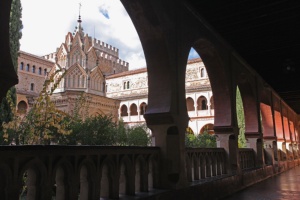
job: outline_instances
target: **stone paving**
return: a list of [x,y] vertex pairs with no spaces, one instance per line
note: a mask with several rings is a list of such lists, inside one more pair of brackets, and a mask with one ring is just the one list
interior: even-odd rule
[[300,200],[300,166],[291,169],[278,175],[261,182],[223,199],[224,200]]

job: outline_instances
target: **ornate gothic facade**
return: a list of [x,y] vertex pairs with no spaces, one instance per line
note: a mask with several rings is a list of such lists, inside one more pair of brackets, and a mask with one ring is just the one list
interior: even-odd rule
[[[146,122],[143,115],[146,111],[148,103],[148,78],[147,69],[144,68],[111,75],[106,78],[106,85],[107,89],[106,96],[112,98],[121,100],[119,111],[119,118],[122,118],[124,122],[133,125]],[[190,119],[189,124],[189,130],[196,134],[202,133],[205,130],[212,132],[214,120],[214,109],[213,98],[209,78],[202,60],[200,58],[189,60],[186,69],[186,96],[187,108]]]
[[[57,84],[51,98],[59,109],[71,114],[73,111],[80,96],[84,95],[88,104],[88,112],[90,116],[99,114],[112,115],[115,120],[122,119],[126,123],[130,125],[145,123],[145,120],[143,116],[146,111],[148,103],[148,77],[146,68],[128,71],[129,64],[119,58],[119,50],[101,41],[92,38],[83,32],[80,16],[77,26],[73,34],[69,32],[65,37],[65,41],[58,47],[56,52],[41,57],[24,52],[20,52],[19,61],[19,75],[20,81],[17,86],[18,100],[18,108],[19,112],[25,112],[34,102],[34,97],[38,96],[42,89],[45,81],[53,75],[55,80],[49,85],[49,89]],[[187,108],[190,119],[189,124],[189,131],[197,134],[201,133],[205,130],[211,130],[214,122],[214,109],[210,84],[205,67],[201,59],[188,60],[186,71],[186,96]]]

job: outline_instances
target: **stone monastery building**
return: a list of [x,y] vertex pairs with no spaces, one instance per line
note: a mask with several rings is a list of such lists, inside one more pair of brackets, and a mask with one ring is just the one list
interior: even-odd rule
[[[58,47],[56,52],[41,57],[21,51],[18,60],[19,66],[18,70],[19,82],[16,86],[17,90],[17,109],[19,113],[26,113],[34,103],[34,98],[38,96],[42,89],[45,80],[54,74],[54,80],[49,87],[53,87],[55,83],[59,83],[51,96],[57,108],[71,114],[73,111],[77,100],[83,93],[88,101],[88,112],[90,116],[99,114],[112,115],[115,120],[121,119],[129,125],[135,125],[139,123],[145,123],[143,115],[147,110],[148,85],[147,70],[146,68],[129,71],[129,63],[119,58],[119,49],[89,36],[83,32],[80,15],[79,17],[78,24],[73,34],[68,32],[63,43]],[[202,60],[199,58],[188,61],[186,73],[186,94],[187,108],[190,119],[188,130],[196,134],[201,133],[205,130],[212,131],[212,127],[214,122],[214,110],[210,83]]]

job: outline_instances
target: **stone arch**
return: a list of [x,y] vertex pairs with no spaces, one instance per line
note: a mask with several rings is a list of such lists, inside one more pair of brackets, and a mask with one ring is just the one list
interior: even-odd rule
[[227,66],[223,56],[227,53],[223,52],[221,53],[216,45],[212,43],[206,38],[201,37],[195,40],[192,46],[195,50],[201,57],[204,64],[210,81],[212,92],[214,95],[214,117],[215,117],[214,121],[215,127],[222,126],[230,126],[233,124],[232,119],[232,96],[229,91],[231,91],[230,83],[228,75],[229,74]]
[[187,127],[186,132],[186,134],[193,134],[194,136],[194,131],[191,129],[193,128]]
[[157,161],[158,160],[158,156],[154,155],[152,155],[147,159],[148,163],[148,190],[150,191],[154,189],[152,188],[158,188],[159,184],[159,165]]
[[147,181],[148,179],[147,174],[148,176],[148,171],[146,162],[145,158],[140,155],[135,160],[135,192],[147,192],[148,190],[148,183]]
[[27,111],[28,106],[26,102],[23,100],[19,102],[17,106],[17,112],[21,114],[25,114]]
[[200,130],[199,134],[203,134],[204,132],[205,131],[206,131],[210,134],[214,134],[214,125],[210,123],[206,124],[200,129]]
[[187,111],[194,111],[195,110],[194,105],[194,100],[190,97],[189,96],[186,100]]
[[147,104],[144,102],[143,101],[140,105],[140,115],[144,115],[146,112],[147,108]]
[[120,176],[119,177],[119,194],[122,195],[127,195],[134,194],[134,182],[131,180],[135,180],[131,177],[135,177],[133,171],[133,167],[132,163],[128,157],[127,156],[123,156],[120,161],[119,164],[120,164],[119,171]]
[[121,116],[128,116],[128,110],[127,106],[123,104],[120,109]]
[[206,97],[202,96],[200,96],[197,100],[197,110],[207,110],[208,108],[207,104],[207,100]]
[[[258,113],[257,113],[259,109],[258,107],[257,98],[254,85],[250,84],[250,80],[252,77],[247,76],[246,73],[241,73],[238,78],[238,83],[237,87],[239,88],[242,100],[244,110],[245,124],[245,135],[249,134],[258,133],[260,129],[259,124],[260,122],[258,121],[259,117]],[[251,82],[255,82],[254,80]]]
[[100,190],[100,197],[103,198],[113,198],[114,196],[114,191],[116,171],[116,165],[114,161],[110,158],[106,157],[108,158],[105,158],[100,167],[101,171]]
[[20,171],[20,173],[18,177],[18,181],[20,186],[21,187],[25,185],[26,190],[22,190],[20,187],[20,192],[21,190],[20,196],[26,197],[26,199],[30,200],[39,199],[43,199],[43,193],[45,192],[44,189],[47,178],[47,169],[43,162],[38,159],[33,159],[26,163]]
[[96,180],[98,176],[96,170],[96,168],[94,164],[91,160],[86,159],[82,161],[78,168],[79,170],[79,193],[80,197],[79,200],[92,199],[93,199],[96,194],[95,195],[95,190]]
[[138,106],[134,103],[130,105],[130,114],[131,116],[135,116],[138,115],[137,107]]
[[56,199],[60,200],[66,199],[70,199],[71,197],[71,192],[74,180],[75,175],[73,166],[72,165],[69,161],[62,159],[54,166],[53,170],[52,183],[55,187],[55,191],[54,191],[56,195]]

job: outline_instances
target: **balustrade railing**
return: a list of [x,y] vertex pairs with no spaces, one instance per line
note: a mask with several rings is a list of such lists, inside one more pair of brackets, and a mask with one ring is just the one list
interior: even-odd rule
[[286,161],[287,160],[287,156],[286,153],[279,149],[278,152],[278,161]]
[[158,185],[159,169],[158,170],[160,153],[159,148],[153,147],[124,147],[102,146],[37,146],[0,146],[0,199],[7,200],[17,200],[22,199],[31,200],[42,199],[40,200],[63,199],[78,199],[83,200],[88,199],[113,198],[119,198],[119,195],[135,195],[136,192],[147,192]]
[[240,167],[242,170],[247,169],[254,168],[255,166],[255,153],[253,149],[251,148],[240,148],[238,149],[239,153],[239,157]]
[[226,153],[224,149],[222,148],[186,148],[186,168],[188,181],[193,182],[191,181],[209,178],[224,175],[222,174],[227,174],[227,164]]

